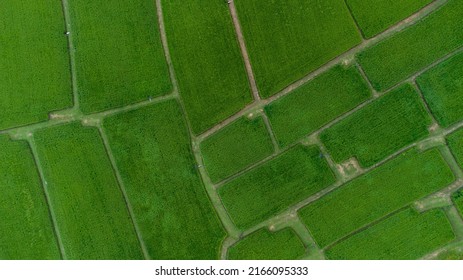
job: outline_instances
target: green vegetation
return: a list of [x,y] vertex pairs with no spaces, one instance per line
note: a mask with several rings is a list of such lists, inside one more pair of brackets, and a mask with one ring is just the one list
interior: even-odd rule
[[366,38],[370,38],[384,31],[389,27],[410,16],[434,0],[409,0],[405,1],[389,0],[346,0],[347,3],[363,33]]
[[356,230],[369,224],[392,212],[445,187],[454,181],[454,176],[438,150],[436,148],[419,153],[415,148],[403,154],[372,171],[352,181],[301,209],[299,213],[301,218],[308,227],[317,243],[320,247],[324,247]]
[[447,219],[443,211],[439,209],[430,211],[420,214],[411,208],[408,208],[355,235],[337,244],[325,252],[328,259],[364,259],[368,260],[375,259],[417,259],[450,242],[455,237],[450,224]]
[[370,166],[382,160],[395,151],[423,138],[428,135],[428,128],[432,122],[431,118],[427,113],[419,94],[415,91],[411,85],[407,84],[383,96],[369,105],[346,118],[321,133],[320,138],[328,150],[335,161],[342,162],[347,160],[352,157],[356,157],[362,167],[366,167]]
[[110,144],[123,180],[137,222],[151,258],[156,259],[213,259],[218,258],[221,243],[225,236],[224,232],[208,198],[207,194],[200,180],[191,149],[190,141],[180,108],[175,101],[169,101],[118,115],[109,118],[104,121],[104,127],[107,132]]
[[218,189],[220,196],[234,223],[241,229],[247,228],[283,211],[292,205],[317,192],[333,183],[335,179],[333,174],[318,148],[314,146],[308,147],[300,145],[293,148],[237,178]]
[[4,0],[1,5],[0,12],[0,24],[1,28],[0,37],[0,91],[0,130],[47,120],[49,112],[72,106],[71,82],[69,67],[69,58],[66,38],[63,33],[65,28],[60,2],[51,0],[31,1]]
[[447,137],[447,140],[450,148],[460,166],[463,168],[463,129],[458,130]]
[[0,184],[0,216],[2,220],[0,224],[0,259],[59,259],[60,255],[56,240],[54,236],[53,230],[39,176],[29,147],[26,142],[14,142],[4,135],[0,135],[0,144],[1,148],[0,153]]
[[71,259],[139,259],[143,257],[137,238],[122,195],[108,158],[102,141],[96,128],[82,127],[78,122],[40,130],[35,134],[35,141],[46,184],[50,198],[50,203],[56,217],[57,225],[63,244],[66,258]]
[[274,150],[272,141],[261,116],[251,120],[245,117],[240,119],[204,140],[201,144],[201,150],[205,166],[210,177],[213,182],[217,182],[227,177],[272,154]]
[[171,55],[184,104],[194,132],[199,134],[243,108],[246,104],[252,102],[251,93],[243,61],[233,28],[232,20],[226,3],[222,0],[197,1],[169,0],[162,0],[166,30]]
[[452,196],[452,200],[459,212],[462,218],[463,218],[463,189],[460,189],[460,190],[453,194]]
[[459,47],[463,45],[463,28],[461,28],[461,16],[463,12],[463,1],[459,0],[449,0],[447,4],[418,23],[364,51],[359,56],[359,60],[374,87],[379,90],[384,90],[389,88],[445,55],[455,50]]
[[294,142],[313,132],[342,114],[351,110],[370,97],[371,94],[366,83],[355,66],[345,67],[338,65],[286,96],[277,100],[266,107],[266,111],[269,117],[273,130],[280,145],[285,146]]
[[304,245],[294,231],[290,228],[286,228],[276,232],[271,232],[266,229],[261,229],[247,236],[228,249],[228,259],[245,260],[292,260],[301,258],[305,253]]
[[235,0],[236,6],[254,71],[261,96],[268,97],[276,93],[295,81],[361,42],[361,37],[355,25],[343,0],[319,0],[311,1],[297,0],[275,1],[243,0]]
[[461,106],[463,103],[463,53],[460,53],[441,63],[423,74],[417,78],[417,83],[422,91],[425,98],[432,112],[436,119],[442,126],[447,127],[459,121],[463,120],[463,107]]
[[85,113],[96,112],[137,102],[146,100],[150,97],[166,94],[172,88],[158,28],[154,1],[149,0],[133,1],[116,0],[110,1],[97,1],[74,0],[68,1],[70,5],[73,43],[76,49],[76,71],[81,111]]

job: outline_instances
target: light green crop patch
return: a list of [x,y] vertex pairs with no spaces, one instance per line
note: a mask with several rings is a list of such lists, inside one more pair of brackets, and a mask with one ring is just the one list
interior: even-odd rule
[[420,153],[414,149],[403,154],[372,171],[352,181],[301,209],[299,213],[301,218],[308,228],[319,246],[324,247],[358,229],[368,225],[384,216],[445,187],[452,183],[456,179],[437,148]]
[[102,1],[70,0],[70,12],[71,34],[75,49],[77,84],[81,110],[85,113],[97,112],[146,100],[150,98],[168,93],[172,88],[168,70],[161,42],[154,1],[149,0],[127,1],[123,0]]
[[461,167],[463,168],[463,129],[459,129],[448,136],[447,139],[449,146],[456,159],[460,166]]
[[97,129],[93,127],[83,127],[78,122],[37,131],[34,136],[37,149],[44,176],[45,184],[49,194],[51,207],[56,217],[57,226],[67,259],[139,259],[143,258],[141,249],[121,191]]
[[390,0],[348,0],[346,1],[363,33],[366,38],[370,38],[384,31],[389,27],[410,16],[434,0],[408,0],[404,1]]
[[194,133],[199,134],[235,113],[252,101],[251,92],[244,64],[233,27],[232,19],[226,2],[222,0],[209,0],[205,1],[199,0],[186,1],[180,0],[163,0],[162,5],[164,14],[167,37],[173,64],[175,69],[181,95]]
[[27,143],[22,141],[18,142],[11,141],[6,135],[0,135],[0,215],[1,219],[0,228],[0,259],[4,260],[19,259],[60,259],[60,254],[53,230],[38,172],[33,159],[31,151]]
[[422,91],[431,111],[441,126],[447,127],[463,119],[463,53],[460,53],[443,62],[424,73],[417,78],[417,83]]
[[320,138],[335,161],[340,163],[354,157],[357,159],[361,166],[368,167],[384,159],[389,155],[402,148],[429,135],[428,129],[432,122],[419,95],[411,85],[407,84],[381,97],[370,104],[344,119],[321,133]]
[[378,90],[382,91],[391,87],[414,74],[438,59],[455,50],[463,45],[463,28],[461,28],[461,16],[463,13],[463,1],[459,0],[449,0],[447,4],[414,25],[375,45],[359,54],[359,61],[373,85]]
[[234,223],[241,229],[245,229],[275,215],[280,213],[292,205],[319,191],[335,182],[335,178],[326,161],[321,154],[320,150],[316,146],[307,147],[299,145],[259,166],[219,188],[218,191],[226,209],[229,213]]
[[265,158],[273,153],[274,149],[270,136],[262,117],[257,117],[251,120],[243,116],[242,118],[233,123],[204,140],[201,144],[201,151],[206,169],[212,181],[217,182],[244,169],[254,163]]
[[0,5],[0,74],[0,129],[3,129],[25,125],[47,120],[49,112],[63,109],[72,106],[72,95],[69,65],[69,57],[66,38],[64,34],[64,20],[60,2],[51,0],[33,1],[3,0]]
[[305,249],[303,243],[294,231],[290,228],[285,228],[276,232],[271,232],[266,229],[261,229],[251,234],[232,246],[228,250],[228,259],[237,260],[289,260],[300,259],[305,253]]
[[295,81],[361,42],[361,37],[355,25],[343,0],[272,0],[268,1],[250,0],[235,0],[239,18],[241,24],[250,58],[255,74],[257,85],[263,97],[269,97]]
[[226,235],[214,210],[199,176],[192,152],[188,131],[179,106],[175,101],[168,101],[110,117],[104,120],[104,127],[108,135],[110,146],[120,171],[135,218],[151,259],[218,259],[221,244]]
[[341,115],[353,109],[371,96],[371,92],[358,70],[355,66],[351,66],[345,67],[338,65],[287,95],[268,105],[265,109],[271,123],[273,130],[278,141],[281,146],[286,146],[310,134]]
[[410,260],[420,258],[446,244],[453,240],[455,237],[450,224],[446,217],[444,212],[440,209],[431,210],[421,214],[417,213],[413,208],[407,208],[371,227],[337,244],[324,252],[329,259],[370,260],[380,259],[387,260]]

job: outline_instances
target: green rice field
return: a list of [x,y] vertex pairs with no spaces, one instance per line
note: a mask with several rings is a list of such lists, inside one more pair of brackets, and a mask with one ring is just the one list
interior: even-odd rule
[[0,5],[0,260],[349,260],[462,259],[463,241],[463,0],[230,0],[186,1],[174,0],[44,1],[5,0]]

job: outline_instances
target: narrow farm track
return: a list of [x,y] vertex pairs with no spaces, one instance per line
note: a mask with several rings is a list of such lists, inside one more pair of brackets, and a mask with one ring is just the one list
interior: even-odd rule
[[71,20],[69,5],[68,0],[61,0],[63,13],[65,22],[66,29],[64,32],[67,37],[68,45],[68,49],[70,61],[70,68],[72,88],[73,97],[74,109],[78,110],[79,108],[78,84],[77,78],[75,58],[75,52],[76,50],[74,46],[73,40],[73,36]]
[[103,141],[104,146],[107,154],[112,166],[113,171],[116,176],[120,190],[122,194],[132,223],[139,243],[145,259],[149,260],[150,256],[147,248],[140,231],[139,226],[135,218],[133,208],[128,197],[126,189],[122,179],[122,177],[116,163],[116,161],[109,144],[108,138],[105,132],[103,127],[98,123],[97,127],[100,135]]
[[52,222],[53,230],[58,246],[60,253],[61,258],[64,260],[66,259],[66,253],[63,244],[59,229],[57,223],[56,216],[53,209],[48,191],[48,184],[43,171],[42,165],[41,165],[34,139],[32,134],[29,134],[26,139],[28,142],[31,149],[34,160],[36,164],[39,175],[42,182],[42,186],[50,218]]

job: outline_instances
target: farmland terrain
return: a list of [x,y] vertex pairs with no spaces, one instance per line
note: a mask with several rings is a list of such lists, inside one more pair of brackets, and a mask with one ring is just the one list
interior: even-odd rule
[[174,0],[42,1],[4,0],[0,6],[0,216],[0,259],[461,259],[463,255],[463,57],[463,0],[268,0],[230,0],[186,1]]

